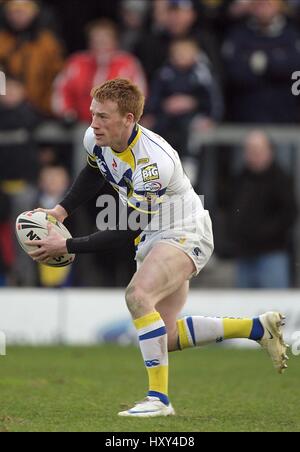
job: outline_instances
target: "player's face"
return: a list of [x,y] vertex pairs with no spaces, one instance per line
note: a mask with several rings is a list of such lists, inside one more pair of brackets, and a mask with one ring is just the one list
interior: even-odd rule
[[127,143],[128,138],[127,136],[130,125],[133,121],[129,114],[123,117],[119,112],[117,103],[109,100],[104,101],[100,103],[93,99],[91,106],[92,120],[91,128],[93,128],[97,145],[104,148],[106,146],[111,147],[116,150],[122,150],[122,145]]

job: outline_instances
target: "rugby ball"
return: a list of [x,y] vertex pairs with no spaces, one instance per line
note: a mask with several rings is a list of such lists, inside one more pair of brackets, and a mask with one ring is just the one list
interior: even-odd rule
[[[16,233],[18,241],[23,250],[28,254],[29,253],[39,248],[37,247],[30,247],[24,244],[27,241],[38,241],[48,236],[48,231],[47,226],[49,222],[52,223],[57,232],[67,239],[72,238],[71,234],[66,227],[52,216],[45,212],[24,212],[16,219]],[[62,256],[50,259],[45,265],[58,268],[70,265],[74,262],[75,255],[71,254],[67,254]]]

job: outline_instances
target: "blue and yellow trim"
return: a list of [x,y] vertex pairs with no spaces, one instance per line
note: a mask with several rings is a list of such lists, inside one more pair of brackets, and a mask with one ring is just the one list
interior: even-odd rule
[[96,159],[96,156],[95,158],[89,155],[87,157],[87,161],[89,165],[90,166],[95,169],[99,169]]
[[128,164],[132,170],[134,172],[137,166],[136,161],[135,154],[134,156],[133,149],[135,145],[136,145],[142,134],[141,128],[137,125],[136,125],[132,134],[128,142],[128,146],[127,149],[122,152],[117,152],[112,149],[113,154],[119,159],[124,162]]
[[149,397],[154,397],[159,398],[161,402],[165,404],[167,406],[169,406],[169,399],[166,395],[159,392],[153,391],[149,391],[148,394]]
[[186,326],[185,319],[182,319],[177,321],[178,334],[179,338],[180,349],[183,350],[191,347],[190,343]]
[[137,330],[139,330],[147,327],[156,322],[161,321],[161,317],[159,313],[158,312],[154,312],[137,320],[134,320],[134,324]]
[[142,341],[151,339],[162,336],[166,335],[167,333],[166,327],[162,327],[157,329],[140,336],[139,335],[139,340]]
[[224,332],[224,338],[225,340],[229,339],[246,338],[246,339],[250,338],[251,332],[253,328],[253,320],[251,319],[240,319],[224,318],[223,320]]

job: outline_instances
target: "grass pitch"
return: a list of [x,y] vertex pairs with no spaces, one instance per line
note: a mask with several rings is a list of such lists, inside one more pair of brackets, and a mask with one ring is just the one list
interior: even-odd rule
[[229,350],[215,347],[182,352],[170,356],[171,372],[170,396],[177,413],[176,417],[147,420],[118,418],[116,414],[121,409],[144,397],[147,383],[146,374],[139,351],[134,348],[122,348],[115,346],[84,348],[55,347],[51,348],[8,348],[8,355],[0,358],[0,431],[23,432],[88,432],[92,431],[111,432],[154,432],[261,431],[300,431],[299,401],[300,357],[291,359],[289,371],[282,377],[276,374],[268,357],[261,350]]

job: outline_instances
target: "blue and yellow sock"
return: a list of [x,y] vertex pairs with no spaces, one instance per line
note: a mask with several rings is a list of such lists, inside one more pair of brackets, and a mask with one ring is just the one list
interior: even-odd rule
[[159,313],[157,311],[134,321],[135,326],[138,332],[140,347],[144,360],[145,365],[147,369],[149,380],[149,389],[148,396],[157,397],[166,405],[169,405],[168,392],[168,354],[167,333],[165,325]]
[[219,318],[193,317],[188,317],[177,321],[178,333],[178,348],[182,350],[188,348],[204,345],[215,342],[221,342],[229,339],[244,338],[256,341],[260,340],[263,336],[264,330],[259,319],[249,319]]

